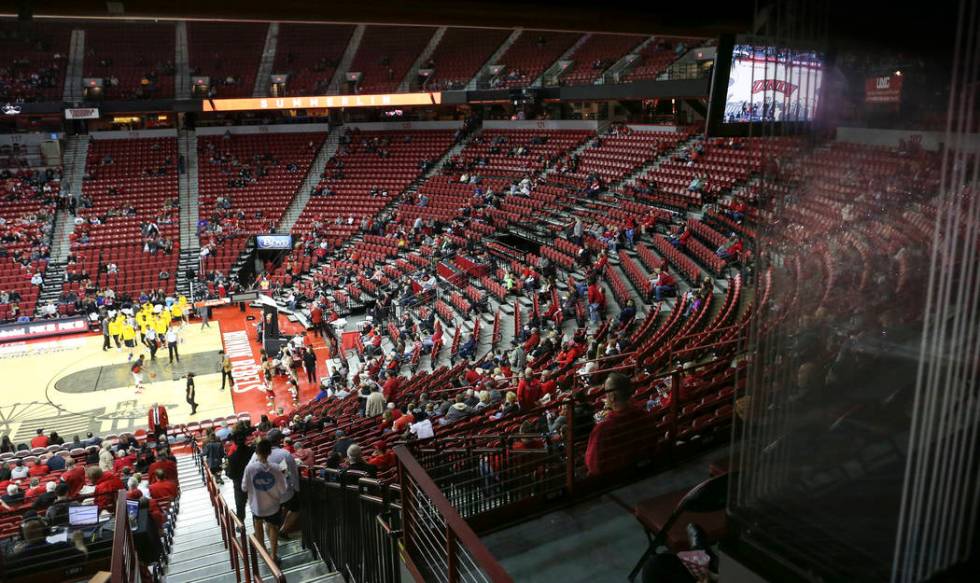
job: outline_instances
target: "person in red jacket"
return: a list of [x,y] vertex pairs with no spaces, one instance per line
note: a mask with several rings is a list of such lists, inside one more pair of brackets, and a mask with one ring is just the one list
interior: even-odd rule
[[481,377],[475,366],[470,366],[467,370],[464,376],[465,383],[470,386],[476,385],[479,381]]
[[310,320],[313,331],[321,335],[323,334],[323,310],[319,303],[314,303],[310,311]]
[[88,481],[95,486],[94,497],[95,502],[101,511],[106,511],[113,512],[115,508],[116,498],[116,493],[125,487],[115,473],[111,472],[103,472],[98,466],[92,466],[86,470]]
[[528,337],[523,346],[524,354],[528,354],[540,343],[540,334],[538,328],[532,328],[530,333]]
[[605,305],[605,297],[604,293],[596,280],[592,280],[587,289],[587,300],[590,319],[591,323],[598,324],[601,320]]
[[30,467],[29,472],[29,477],[39,477],[47,475],[50,471],[49,467],[46,464],[47,456]]
[[36,431],[36,436],[32,438],[30,444],[32,448],[43,448],[49,446],[49,440],[48,436],[44,435],[43,428],[38,428]]
[[370,458],[367,459],[367,463],[378,468],[379,472],[386,470],[394,466],[396,462],[396,457],[394,451],[388,448],[384,441],[378,440],[374,445],[374,450]]
[[528,368],[523,376],[518,383],[517,392],[518,401],[522,410],[527,411],[537,406],[538,401],[542,396],[540,383],[532,369]]
[[619,373],[610,373],[604,384],[607,412],[603,420],[596,424],[590,433],[585,460],[589,475],[595,475],[623,468],[647,457],[651,451],[655,426],[653,418],[629,402],[633,392],[632,381],[627,377]]
[[154,402],[148,413],[148,423],[149,433],[152,435],[156,435],[165,434],[169,426],[169,421],[166,409],[165,407]]
[[396,375],[391,375],[386,380],[383,386],[382,391],[386,401],[393,401],[397,396],[397,389],[400,383],[400,377]]
[[601,251],[597,260],[593,267],[593,273],[601,274],[608,262],[608,254],[606,250]]
[[743,245],[738,236],[732,233],[728,240],[719,247],[716,251],[716,255],[720,258],[726,260],[737,260],[740,252],[742,251]]
[[164,471],[159,468],[154,474],[155,480],[149,486],[150,497],[157,500],[172,499],[176,497],[178,493],[178,488],[177,483],[166,478]]
[[72,498],[78,495],[85,484],[86,474],[86,468],[84,463],[80,464],[76,464],[73,458],[69,457],[66,461],[66,470],[61,476],[61,481],[69,487],[68,496]]
[[407,411],[393,422],[392,429],[394,433],[404,433],[409,426],[414,422],[414,416],[411,411]]
[[[49,491],[47,484],[41,484],[40,479],[35,477],[31,479],[29,489],[24,493],[25,500],[32,500]],[[48,482],[53,485],[49,490],[54,490],[54,482]]]
[[132,468],[136,461],[136,454],[122,450],[117,451],[117,457],[113,462],[113,471],[117,473],[121,473],[123,469],[127,467]]
[[665,269],[658,269],[651,279],[650,286],[648,292],[648,296],[652,296],[657,301],[661,301],[665,295],[674,294],[676,289],[676,281],[672,275]]
[[545,395],[552,395],[554,398],[554,394],[557,390],[557,382],[554,377],[555,371],[550,370],[543,372],[540,388],[540,392],[542,397]]
[[149,480],[152,484],[156,479],[158,469],[164,472],[164,479],[170,480],[176,482],[178,478],[177,469],[177,465],[175,461],[165,456],[162,452],[159,458],[149,466],[148,471],[150,477]]

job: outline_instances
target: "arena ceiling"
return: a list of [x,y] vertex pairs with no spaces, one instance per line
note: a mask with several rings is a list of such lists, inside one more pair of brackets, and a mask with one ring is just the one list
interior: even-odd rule
[[0,0],[0,12],[7,14],[30,11],[36,15],[157,17],[241,20],[326,21],[369,23],[387,23],[539,28],[597,32],[614,32],[705,37],[715,37],[723,33],[744,33],[751,30],[757,7],[768,4],[791,5],[804,12],[826,13],[828,27],[836,45],[854,45],[946,57],[951,55],[959,1],[936,2],[926,11],[909,11],[889,0],[863,0],[859,2],[840,2],[832,0],[703,0],[699,3],[626,0],[538,0],[534,1],[500,0],[376,0],[368,2],[338,2],[320,0]]
[[32,6],[35,15],[108,16],[111,5],[122,5],[124,16],[276,20],[322,20],[329,21],[515,27],[567,29],[572,30],[670,34],[710,37],[725,32],[745,31],[751,25],[752,3],[730,2],[708,11],[693,11],[685,3],[651,2],[642,3],[619,0],[585,1],[581,0],[541,0],[536,2],[469,0],[424,0],[356,2],[340,2],[305,0],[171,1],[124,0],[117,2],[83,0],[2,0],[0,5],[5,13],[13,13],[20,7]]

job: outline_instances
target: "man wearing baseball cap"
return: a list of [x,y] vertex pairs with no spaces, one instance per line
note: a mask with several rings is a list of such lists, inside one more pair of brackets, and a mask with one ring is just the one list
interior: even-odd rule
[[[280,538],[289,539],[288,533],[295,529],[300,517],[300,503],[298,494],[300,485],[298,467],[294,458],[290,453],[281,447],[283,433],[278,429],[271,429],[265,437],[273,446],[268,458],[268,463],[278,466],[284,474],[287,484],[287,488],[281,499],[282,508],[285,513],[285,518],[280,529]],[[254,455],[252,461],[257,460]]]

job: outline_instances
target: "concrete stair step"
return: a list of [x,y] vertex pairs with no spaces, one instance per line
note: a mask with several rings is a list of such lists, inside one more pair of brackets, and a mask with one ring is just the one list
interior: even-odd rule
[[234,575],[231,571],[230,559],[226,551],[219,554],[199,558],[189,563],[176,565],[172,563],[168,570],[167,583],[187,583],[193,581],[212,581],[217,578],[229,575],[234,579]]
[[204,542],[198,543],[192,547],[182,549],[178,551],[171,552],[169,559],[170,565],[196,560],[197,558],[225,551],[223,543],[220,539],[220,534],[218,538],[215,542]]

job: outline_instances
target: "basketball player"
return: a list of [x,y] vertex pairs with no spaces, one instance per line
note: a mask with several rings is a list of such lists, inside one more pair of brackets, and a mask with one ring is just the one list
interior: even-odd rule
[[137,360],[132,364],[131,371],[135,387],[135,391],[137,395],[142,394],[144,389],[142,372],[144,357],[141,353]]
[[134,353],[134,349],[136,342],[136,329],[133,320],[128,318],[123,321],[121,331],[121,335],[124,343],[129,352],[127,361],[132,361]]

